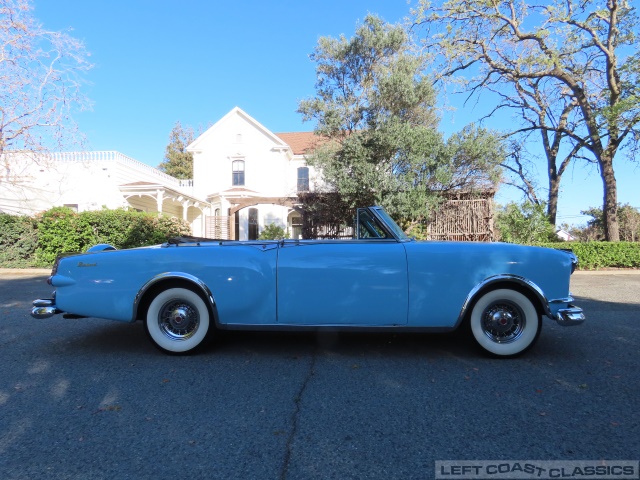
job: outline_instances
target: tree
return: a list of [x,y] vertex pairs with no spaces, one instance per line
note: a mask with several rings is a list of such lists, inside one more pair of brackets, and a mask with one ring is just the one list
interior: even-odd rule
[[[624,241],[636,242],[640,240],[640,211],[629,204],[621,204],[617,207],[620,219],[620,239]],[[592,207],[584,211],[580,214],[591,216],[591,220],[587,221],[587,224],[578,234],[581,239],[592,240],[604,240],[604,216],[601,208]]]
[[195,137],[194,130],[190,127],[183,128],[179,122],[176,122],[170,134],[170,141],[166,148],[164,160],[158,167],[158,169],[178,179],[193,179],[193,154],[186,151],[187,146],[193,142]]
[[300,101],[298,110],[306,121],[316,121],[315,133],[327,139],[308,159],[308,163],[320,169],[328,189],[339,194],[343,204],[342,211],[349,212],[355,207],[377,203],[385,206],[393,216],[419,221],[428,213],[428,205],[436,202],[438,193],[453,189],[471,189],[491,186],[497,179],[497,167],[502,155],[500,140],[489,131],[471,126],[445,141],[437,130],[438,120],[435,107],[436,95],[431,79],[421,73],[425,66],[425,57],[411,52],[409,38],[403,27],[386,24],[379,17],[368,15],[352,39],[322,37],[311,57],[317,64],[316,97]]
[[[507,136],[513,139],[513,143],[516,147],[502,166],[519,180],[516,186],[525,192],[525,197],[535,203],[539,203],[531,177],[523,167],[529,152],[521,146],[539,136],[545,160],[547,179],[547,214],[551,223],[556,224],[561,178],[573,159],[583,158],[579,153],[584,145],[569,137],[566,132],[576,130],[579,119],[576,114],[577,106],[573,100],[562,92],[555,83],[546,78],[524,78],[513,84],[515,93],[494,88],[490,85],[487,87],[502,99],[493,112],[503,108],[516,110],[522,119],[523,127],[508,133]],[[521,136],[521,141],[514,140]]]
[[[75,140],[76,126],[71,116],[74,111],[87,107],[87,98],[82,94],[83,74],[93,66],[88,61],[88,55],[82,43],[66,33],[46,30],[32,15],[31,0],[0,0],[0,155],[9,151],[43,152]],[[5,168],[9,169],[10,165],[6,163]],[[11,161],[6,157],[5,162]]]
[[[446,0],[442,3],[432,4],[427,0],[421,0],[416,21],[437,30],[436,35],[426,40],[428,45],[437,49],[446,61],[443,71],[450,75],[474,72],[475,76],[461,80],[472,95],[491,85],[493,89],[520,86],[524,80],[550,82],[544,88],[552,88],[561,93],[560,102],[564,98],[571,99],[580,118],[573,129],[568,124],[558,130],[591,153],[598,164],[603,184],[603,208],[605,219],[605,233],[608,240],[617,241],[619,237],[616,181],[613,162],[620,148],[628,141],[637,142],[640,138],[638,127],[640,120],[640,54],[638,50],[638,18],[629,0],[608,0],[604,3],[593,0],[535,0],[524,2],[513,0]],[[540,130],[548,128],[538,124]]]
[[527,151],[520,140],[511,138],[509,144],[507,154],[501,165],[506,173],[502,180],[503,184],[509,185],[514,187],[521,191],[525,200],[534,204],[541,204],[542,202],[537,193],[537,183],[532,172],[534,162],[528,158]]
[[540,204],[534,204],[530,202],[524,202],[519,205],[512,202],[497,211],[495,223],[500,235],[502,241],[513,243],[528,244],[546,242],[555,239],[555,229],[546,216],[544,203]]

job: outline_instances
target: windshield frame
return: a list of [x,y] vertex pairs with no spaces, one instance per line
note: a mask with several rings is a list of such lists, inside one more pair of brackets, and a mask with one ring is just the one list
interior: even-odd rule
[[384,209],[383,207],[377,206],[373,206],[367,208],[384,226],[387,231],[398,241],[404,242],[412,240],[398,225]]

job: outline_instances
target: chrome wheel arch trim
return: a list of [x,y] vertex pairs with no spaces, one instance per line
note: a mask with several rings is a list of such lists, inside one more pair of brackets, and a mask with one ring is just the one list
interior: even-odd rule
[[524,287],[529,291],[533,293],[543,309],[543,313],[551,318],[552,315],[548,301],[541,288],[531,281],[521,276],[509,274],[502,274],[493,276],[487,278],[473,288],[468,295],[462,307],[457,321],[456,326],[460,325],[464,319],[470,307],[481,291],[492,285],[500,283],[510,283]]
[[143,285],[136,295],[133,306],[132,319],[135,321],[137,317],[138,310],[142,299],[150,288],[160,282],[165,281],[177,280],[186,281],[195,287],[203,294],[205,299],[213,314],[214,321],[217,325],[218,319],[215,300],[210,290],[204,281],[192,275],[182,272],[167,272],[157,275]]

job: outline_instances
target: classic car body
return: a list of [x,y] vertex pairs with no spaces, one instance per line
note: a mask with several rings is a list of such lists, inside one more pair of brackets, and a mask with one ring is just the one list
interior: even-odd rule
[[578,260],[571,252],[498,243],[442,242],[418,242],[407,237],[380,206],[358,210],[354,240],[227,241],[186,238],[173,240],[162,245],[119,251],[108,245],[93,246],[87,253],[60,257],[48,281],[55,289],[53,298],[35,300],[31,316],[43,319],[62,312],[66,317],[97,317],[127,322],[142,320],[154,345],[169,353],[186,353],[197,348],[218,329],[357,329],[449,331],[467,324],[478,345],[491,354],[503,357],[518,355],[532,346],[539,336],[542,316],[547,316],[562,325],[578,325],[585,320],[581,309],[573,306],[568,282]]

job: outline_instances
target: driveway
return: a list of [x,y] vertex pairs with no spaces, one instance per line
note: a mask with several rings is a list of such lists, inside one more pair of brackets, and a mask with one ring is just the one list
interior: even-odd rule
[[49,295],[44,273],[1,271],[0,282],[0,479],[21,479],[433,479],[436,460],[587,460],[638,459],[640,450],[640,376],[637,371],[640,348],[640,273],[576,273],[571,281],[573,294],[588,316],[585,325],[565,329],[546,319],[539,343],[525,356],[510,360],[490,359],[477,352],[471,341],[457,334],[445,335],[226,333],[209,349],[192,357],[174,357],[161,354],[150,345],[140,323],[131,325],[96,319],[68,320],[58,318],[36,321],[28,315],[31,300]]

